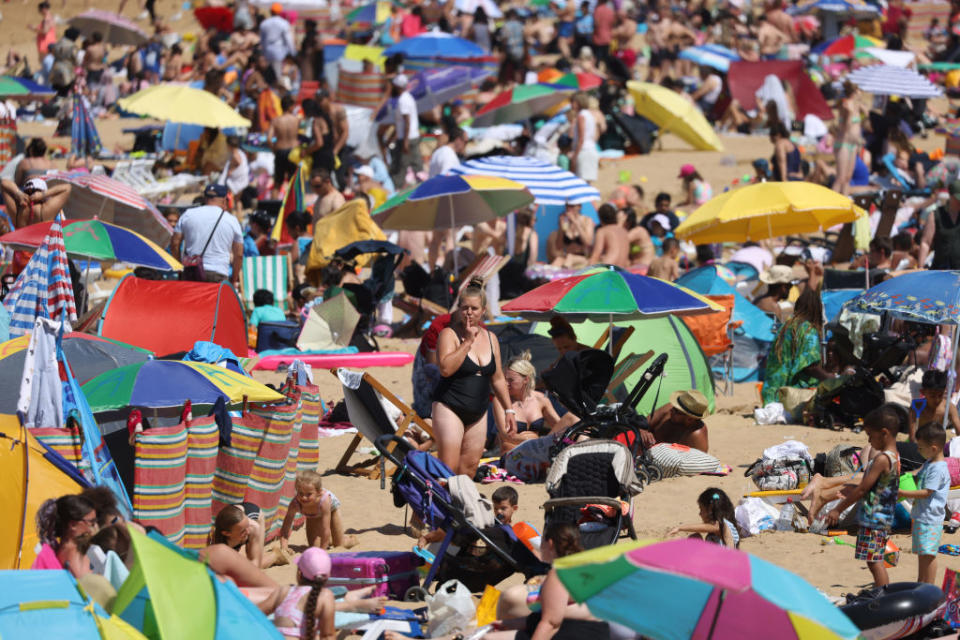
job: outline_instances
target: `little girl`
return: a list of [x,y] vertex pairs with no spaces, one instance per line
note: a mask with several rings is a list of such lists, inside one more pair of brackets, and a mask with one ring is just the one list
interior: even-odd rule
[[702,492],[697,499],[702,523],[681,525],[669,531],[668,536],[674,535],[680,532],[690,532],[692,537],[700,537],[709,542],[713,542],[729,548],[738,548],[740,537],[735,522],[734,508],[727,494],[720,489],[711,487]]
[[289,588],[281,603],[274,612],[274,622],[278,630],[286,637],[299,638],[303,640],[315,640],[319,634],[320,640],[332,640],[337,637],[334,624],[335,608],[335,600],[332,592],[325,587],[331,571],[331,561],[326,551],[312,546],[302,554],[298,561],[297,586]]
[[296,494],[289,506],[282,525],[280,536],[281,550],[285,553],[289,553],[288,542],[293,522],[299,512],[306,517],[307,544],[311,546],[318,546],[323,549],[333,546],[337,547],[352,548],[357,542],[355,536],[351,535],[344,538],[343,527],[339,512],[340,502],[333,493],[322,488],[322,477],[315,471],[301,471],[297,473],[295,484]]

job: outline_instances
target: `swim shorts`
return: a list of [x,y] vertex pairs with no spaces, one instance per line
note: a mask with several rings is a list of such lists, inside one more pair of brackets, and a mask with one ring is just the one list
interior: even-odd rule
[[937,555],[943,531],[943,524],[934,524],[914,522],[912,532],[912,550],[915,554],[922,555]]
[[882,562],[885,549],[889,533],[887,530],[879,528],[871,528],[860,526],[858,533],[855,552],[855,559],[860,560],[864,560],[868,563]]

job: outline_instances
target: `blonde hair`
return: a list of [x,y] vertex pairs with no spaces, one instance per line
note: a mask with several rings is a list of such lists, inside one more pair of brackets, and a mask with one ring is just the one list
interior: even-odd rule
[[306,485],[314,487],[318,493],[323,490],[322,481],[322,476],[317,472],[309,470],[304,470],[302,471],[298,471],[296,475],[295,485]]
[[584,92],[578,92],[574,94],[572,100],[582,109],[588,109],[590,103],[588,94]]
[[524,377],[527,381],[526,394],[530,395],[534,388],[536,380],[536,369],[531,360],[531,352],[528,350],[510,359],[507,364],[508,369]]
[[479,297],[481,301],[481,306],[485,309],[487,305],[487,301],[484,286],[484,282],[481,278],[475,277],[470,280],[468,285],[462,290],[458,298],[458,307],[461,306],[462,300],[467,297]]

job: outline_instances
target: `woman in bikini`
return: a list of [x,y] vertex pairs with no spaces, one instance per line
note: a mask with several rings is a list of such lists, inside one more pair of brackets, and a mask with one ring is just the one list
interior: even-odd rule
[[863,146],[862,125],[862,108],[857,100],[859,95],[859,88],[848,79],[843,84],[844,96],[840,102],[838,112],[838,128],[835,146],[837,174],[834,189],[843,195],[849,195],[850,189],[850,184],[856,164],[856,158]]
[[[435,392],[432,411],[434,435],[438,448],[439,458],[457,474],[475,475],[486,439],[486,418],[491,389],[504,407],[512,405],[501,365],[499,343],[494,335],[479,325],[487,307],[482,281],[474,280],[460,294],[457,310],[450,325],[439,333],[437,352],[438,366],[442,378]],[[506,409],[503,430],[506,434],[516,433],[516,409]]]

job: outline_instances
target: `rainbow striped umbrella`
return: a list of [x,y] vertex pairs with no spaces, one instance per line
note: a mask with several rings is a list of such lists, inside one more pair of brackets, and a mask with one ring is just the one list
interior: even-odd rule
[[[120,261],[164,271],[182,271],[182,265],[163,249],[142,235],[123,227],[99,220],[66,221],[63,226],[64,242],[68,256],[101,260]],[[53,222],[42,222],[21,228],[0,236],[0,243],[19,249],[31,250],[40,246],[49,232]]]
[[374,211],[374,219],[383,229],[398,230],[429,230],[455,228],[465,225],[472,225],[505,215],[532,204],[535,198],[525,186],[508,179],[488,176],[440,175],[393,196]]
[[780,640],[836,640],[860,638],[860,631],[844,614],[811,585],[796,575],[747,553],[698,540],[687,538],[662,542],[649,540],[599,548],[557,559],[552,566],[575,602],[587,604],[592,614],[601,619],[623,624],[645,636],[658,640],[773,638]]
[[479,110],[474,118],[472,125],[476,127],[485,127],[500,124],[507,124],[528,119],[534,116],[545,113],[568,99],[575,89],[566,87],[540,83],[538,84],[520,85],[499,94]]
[[379,1],[366,4],[358,7],[347,14],[346,19],[348,31],[354,31],[368,29],[385,23],[389,18],[391,14],[391,3],[386,1]]

